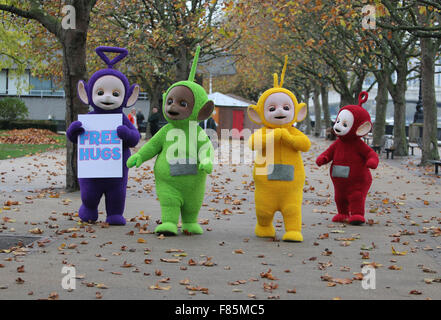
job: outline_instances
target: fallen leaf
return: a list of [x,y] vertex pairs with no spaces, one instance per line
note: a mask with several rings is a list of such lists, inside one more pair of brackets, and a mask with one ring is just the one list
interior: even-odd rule
[[403,256],[407,254],[407,251],[400,252],[396,250],[395,249],[392,245],[391,247],[393,256],[394,255],[396,255]]

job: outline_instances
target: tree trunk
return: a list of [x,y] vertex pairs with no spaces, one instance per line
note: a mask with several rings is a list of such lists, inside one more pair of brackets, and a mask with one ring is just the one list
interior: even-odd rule
[[388,93],[387,84],[388,78],[383,75],[376,76],[378,85],[378,89],[376,99],[376,114],[374,126],[373,131],[373,146],[380,146],[382,141],[382,137],[383,137],[385,133],[386,121],[386,116],[388,100]]
[[330,128],[332,124],[331,125],[330,111],[329,107],[328,90],[328,86],[325,84],[321,84],[321,88],[320,86],[321,92],[322,104],[324,116],[325,125],[326,129]]
[[392,97],[394,105],[394,143],[395,155],[400,156],[408,156],[408,145],[405,128],[406,124],[406,100],[405,95],[407,87],[407,75],[408,73],[406,56],[405,55],[398,58],[397,81],[394,85],[390,79],[388,85],[388,89]]
[[434,76],[435,74],[435,58],[439,45],[437,40],[433,41],[431,38],[421,38],[420,42],[421,46],[421,70],[422,92],[422,97],[424,117],[422,151],[421,165],[427,164],[429,160],[439,160],[439,155],[437,141],[437,111]]
[[[77,84],[79,80],[85,79],[86,73],[86,36],[82,37],[77,37],[71,40],[68,35],[66,40],[63,44],[63,65],[64,87],[66,98],[66,113],[65,117],[67,129],[72,122],[78,120],[78,114],[88,113],[88,107],[79,100],[77,93]],[[66,171],[66,190],[70,192],[79,190],[79,186],[77,176],[77,145],[72,143],[67,138]]]
[[340,97],[340,108],[341,108],[348,105],[354,105],[354,101],[355,103],[353,96],[348,94],[341,94]]
[[187,80],[189,76],[190,70],[190,61],[188,57],[188,52],[187,54],[188,49],[186,47],[182,46],[183,47],[179,47],[179,53],[175,56],[179,57],[178,61],[176,65],[176,81],[180,81]]
[[314,90],[313,91],[314,108],[315,116],[314,135],[317,137],[321,136],[320,135],[321,127],[321,113],[320,94],[320,90],[319,86],[315,86]]
[[405,91],[401,92],[397,92],[393,97],[394,109],[394,130],[393,128],[394,136],[394,142],[395,154],[398,156],[408,156],[408,148],[406,135],[405,128],[406,103],[405,98]]
[[305,134],[310,135],[312,131],[311,119],[310,117],[309,106],[309,102],[310,92],[309,88],[305,88],[304,101],[306,104],[307,109],[307,113],[306,117],[304,121],[306,122],[306,127]]
[[[62,45],[63,49],[63,69],[64,87],[66,98],[66,128],[74,121],[78,120],[78,114],[83,114],[88,112],[88,106],[84,105],[78,97],[77,90],[77,85],[79,80],[85,80],[87,75],[86,58],[87,33],[89,25],[91,6],[90,1],[75,1],[76,15],[76,29],[62,30],[58,38]],[[66,190],[69,192],[79,190],[77,174],[77,146],[67,139],[66,170]]]

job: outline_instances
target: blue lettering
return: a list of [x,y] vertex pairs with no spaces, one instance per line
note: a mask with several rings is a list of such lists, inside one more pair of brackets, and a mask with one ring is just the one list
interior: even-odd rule
[[85,139],[86,141],[89,137],[89,131],[85,131],[81,136],[80,134],[80,144],[83,145],[85,144]]
[[112,143],[110,141],[110,137],[111,131],[109,130],[105,130],[101,132],[101,144],[108,144]]
[[[93,160],[98,160],[100,157],[100,153],[101,149],[99,148],[94,149],[91,149],[90,150],[90,158]],[[94,150],[96,151],[96,153],[95,155]]]
[[79,153],[80,161],[83,160],[89,160],[89,149],[87,148],[79,148]]
[[109,160],[111,157],[111,152],[110,148],[104,148],[101,153],[101,158],[104,160]]
[[117,131],[116,130],[112,130],[110,133],[111,137],[109,138],[111,138],[111,142],[109,143],[114,144],[119,144],[120,142],[120,140],[117,134]]
[[100,132],[96,131],[91,131],[89,135],[90,135],[89,141],[90,139],[90,145],[98,145],[101,143],[99,142],[100,136]]
[[119,160],[121,157],[120,148],[118,147],[116,147],[112,149],[113,156],[112,157],[113,160]]

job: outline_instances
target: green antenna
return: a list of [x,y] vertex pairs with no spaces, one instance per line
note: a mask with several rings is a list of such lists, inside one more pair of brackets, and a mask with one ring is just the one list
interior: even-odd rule
[[201,47],[199,46],[197,46],[195,55],[193,61],[190,73],[188,80],[194,82],[197,66],[198,61],[199,57],[199,55]]

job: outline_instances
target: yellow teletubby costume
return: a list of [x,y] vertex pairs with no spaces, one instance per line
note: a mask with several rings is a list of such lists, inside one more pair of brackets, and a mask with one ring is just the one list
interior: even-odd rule
[[255,199],[257,222],[255,234],[260,237],[275,237],[275,231],[272,221],[276,211],[280,211],[283,216],[286,232],[283,237],[284,241],[302,242],[303,238],[301,231],[302,224],[301,211],[305,173],[301,153],[309,150],[311,143],[307,136],[293,126],[294,123],[303,121],[307,113],[306,103],[298,103],[294,94],[286,89],[282,88],[287,65],[287,56],[285,56],[285,62],[279,84],[277,74],[274,74],[274,87],[264,92],[259,99],[257,105],[249,105],[248,110],[248,115],[253,122],[264,125],[249,138],[249,147],[253,150],[257,151],[253,173],[255,184]]

